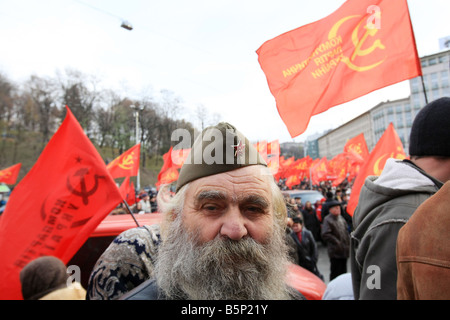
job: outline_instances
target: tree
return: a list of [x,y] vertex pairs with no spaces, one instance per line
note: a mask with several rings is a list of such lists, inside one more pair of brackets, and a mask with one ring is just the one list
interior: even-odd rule
[[85,75],[78,71],[71,69],[66,69],[66,78],[63,78],[59,73],[59,84],[62,90],[62,104],[68,106],[80,124],[84,129],[88,137],[92,136],[92,121],[94,118],[94,108],[95,104],[99,98],[99,94],[96,90],[96,86],[99,80],[94,77]]
[[42,148],[46,145],[51,135],[56,130],[58,123],[58,116],[60,113],[56,105],[58,95],[57,86],[54,80],[48,77],[42,78],[35,75],[32,75],[25,85],[29,95],[34,104],[34,108],[38,111],[38,123],[39,131],[42,135]]

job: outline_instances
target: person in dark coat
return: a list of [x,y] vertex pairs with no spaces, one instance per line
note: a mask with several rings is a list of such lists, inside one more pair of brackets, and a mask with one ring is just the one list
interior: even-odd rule
[[326,242],[328,254],[330,261],[330,281],[342,274],[347,272],[347,259],[349,258],[350,242],[350,238],[346,222],[341,213],[341,203],[335,200],[330,202],[328,207],[330,213],[325,218],[322,225],[322,239]]
[[326,199],[322,204],[322,212],[321,210],[322,223],[327,215],[329,214],[330,203],[336,201],[334,198],[334,195],[332,191],[328,191],[326,194]]
[[320,273],[317,267],[318,255],[317,247],[316,243],[312,234],[308,229],[303,226],[303,221],[300,217],[296,217],[292,219],[293,221],[292,230],[290,233],[290,235],[296,245],[298,260],[298,265],[308,270],[316,275],[323,280],[323,277]]
[[312,205],[310,201],[307,201],[302,211],[303,215],[304,224],[307,230],[311,231],[311,232],[314,237],[315,241],[321,241],[320,227],[320,223],[317,217],[316,211]]

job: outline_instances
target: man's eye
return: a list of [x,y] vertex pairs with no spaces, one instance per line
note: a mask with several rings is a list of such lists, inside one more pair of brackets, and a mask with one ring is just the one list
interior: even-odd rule
[[265,211],[261,208],[256,206],[248,206],[250,207],[246,207],[246,211],[250,212],[251,213],[262,213]]
[[202,209],[208,211],[215,212],[220,210],[220,207],[218,205],[212,204],[207,204],[202,206]]

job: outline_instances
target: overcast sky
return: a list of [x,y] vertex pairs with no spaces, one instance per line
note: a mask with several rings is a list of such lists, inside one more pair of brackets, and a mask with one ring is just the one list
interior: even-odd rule
[[[252,141],[260,140],[303,141],[310,135],[337,127],[384,101],[407,97],[409,93],[409,85],[407,81],[382,89],[313,117],[306,132],[295,138],[291,138],[277,111],[275,101],[269,90],[265,76],[257,60],[256,50],[265,42],[281,34],[325,17],[340,7],[344,0],[322,0],[318,1],[290,0],[267,1],[263,0],[168,0],[164,1],[136,0],[119,1],[115,0],[0,0],[0,72],[18,83],[25,81],[31,74],[55,76],[56,72],[71,68],[99,77],[104,87],[118,90],[123,96],[136,97],[147,89],[156,94],[163,89],[172,91],[183,100],[186,111],[182,116],[196,125],[195,111],[198,105],[203,105],[211,116],[218,112],[223,120],[232,123]],[[439,51],[439,38],[450,36],[450,0],[408,0],[419,56],[429,55]],[[134,28],[131,32],[120,27],[122,21],[128,21]]]

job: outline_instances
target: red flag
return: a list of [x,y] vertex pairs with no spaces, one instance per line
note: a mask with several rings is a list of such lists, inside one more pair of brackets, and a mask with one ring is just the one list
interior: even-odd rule
[[156,184],[157,188],[158,187],[163,184],[168,184],[178,180],[179,174],[179,173],[178,169],[174,167],[171,167],[169,168],[161,174]]
[[264,43],[257,51],[259,63],[267,78],[269,89],[275,98],[279,114],[286,125],[292,137],[302,134],[306,129],[311,117],[327,110],[334,106],[344,103],[383,87],[421,75],[421,66],[417,51],[406,0],[348,0],[335,12],[324,18],[281,35]]
[[298,175],[290,175],[286,180],[285,185],[290,189],[292,189],[293,186],[298,185],[301,183],[300,179]]
[[135,189],[132,181],[130,185],[130,178],[131,177],[127,176],[122,183],[119,189],[122,196],[122,199],[126,201],[128,205],[132,205],[136,203],[136,198]]
[[16,183],[18,175],[20,171],[21,165],[21,163],[19,163],[4,169],[0,171],[0,182],[4,182],[3,183],[12,185]]
[[279,141],[275,140],[269,143],[265,140],[254,144],[254,146],[261,156],[266,162],[268,167],[271,171],[273,175],[276,175],[279,170],[280,162],[280,150]]
[[267,147],[267,165],[268,167],[271,171],[274,176],[277,172],[278,172],[280,164],[280,149],[279,140],[274,140],[268,144]]
[[314,166],[311,167],[311,179],[313,184],[318,185],[320,184],[320,181],[324,181],[327,179],[328,169],[328,161],[326,157],[322,157]]
[[346,153],[348,160],[348,181],[350,182],[356,177],[359,172],[361,164],[369,157],[369,153],[365,138],[363,133],[358,135],[347,141],[344,147],[344,153]]
[[190,148],[188,149],[172,149],[170,155],[171,153],[171,164],[172,166],[177,168],[181,168],[186,159],[189,154],[190,150]]
[[0,299],[22,299],[19,277],[19,272],[27,263],[42,255],[50,255],[60,258],[65,264],[69,261],[99,224],[121,201],[121,195],[104,162],[67,106],[67,116],[29,172],[13,190],[0,221]]
[[367,158],[369,154],[368,148],[363,133],[360,134],[347,141],[344,147],[344,152],[347,152],[352,154],[355,155],[355,158],[363,160]]
[[107,168],[113,178],[118,178],[130,176],[137,176],[139,168],[140,154],[140,144],[137,144],[122,154],[107,165]]
[[284,159],[284,157],[282,155],[279,160],[280,160],[279,165],[279,169],[277,174],[279,174],[280,178],[287,178],[287,175],[292,164],[294,164],[295,160],[293,156],[287,159]]
[[[179,175],[178,168],[179,168],[179,164],[174,164],[172,160],[172,152],[173,147],[171,146],[168,152],[163,155],[163,157],[164,163],[158,175],[158,180],[157,178],[156,186],[158,187],[163,184],[167,184],[173,182],[177,180]],[[176,158],[175,156],[174,159]]]
[[367,159],[361,167],[359,172],[354,182],[349,202],[348,203],[347,210],[350,215],[353,215],[355,209],[358,203],[360,191],[366,178],[370,175],[380,175],[388,158],[404,159],[406,155],[405,154],[401,140],[396,132],[392,123],[390,123],[388,127],[379,140]]

